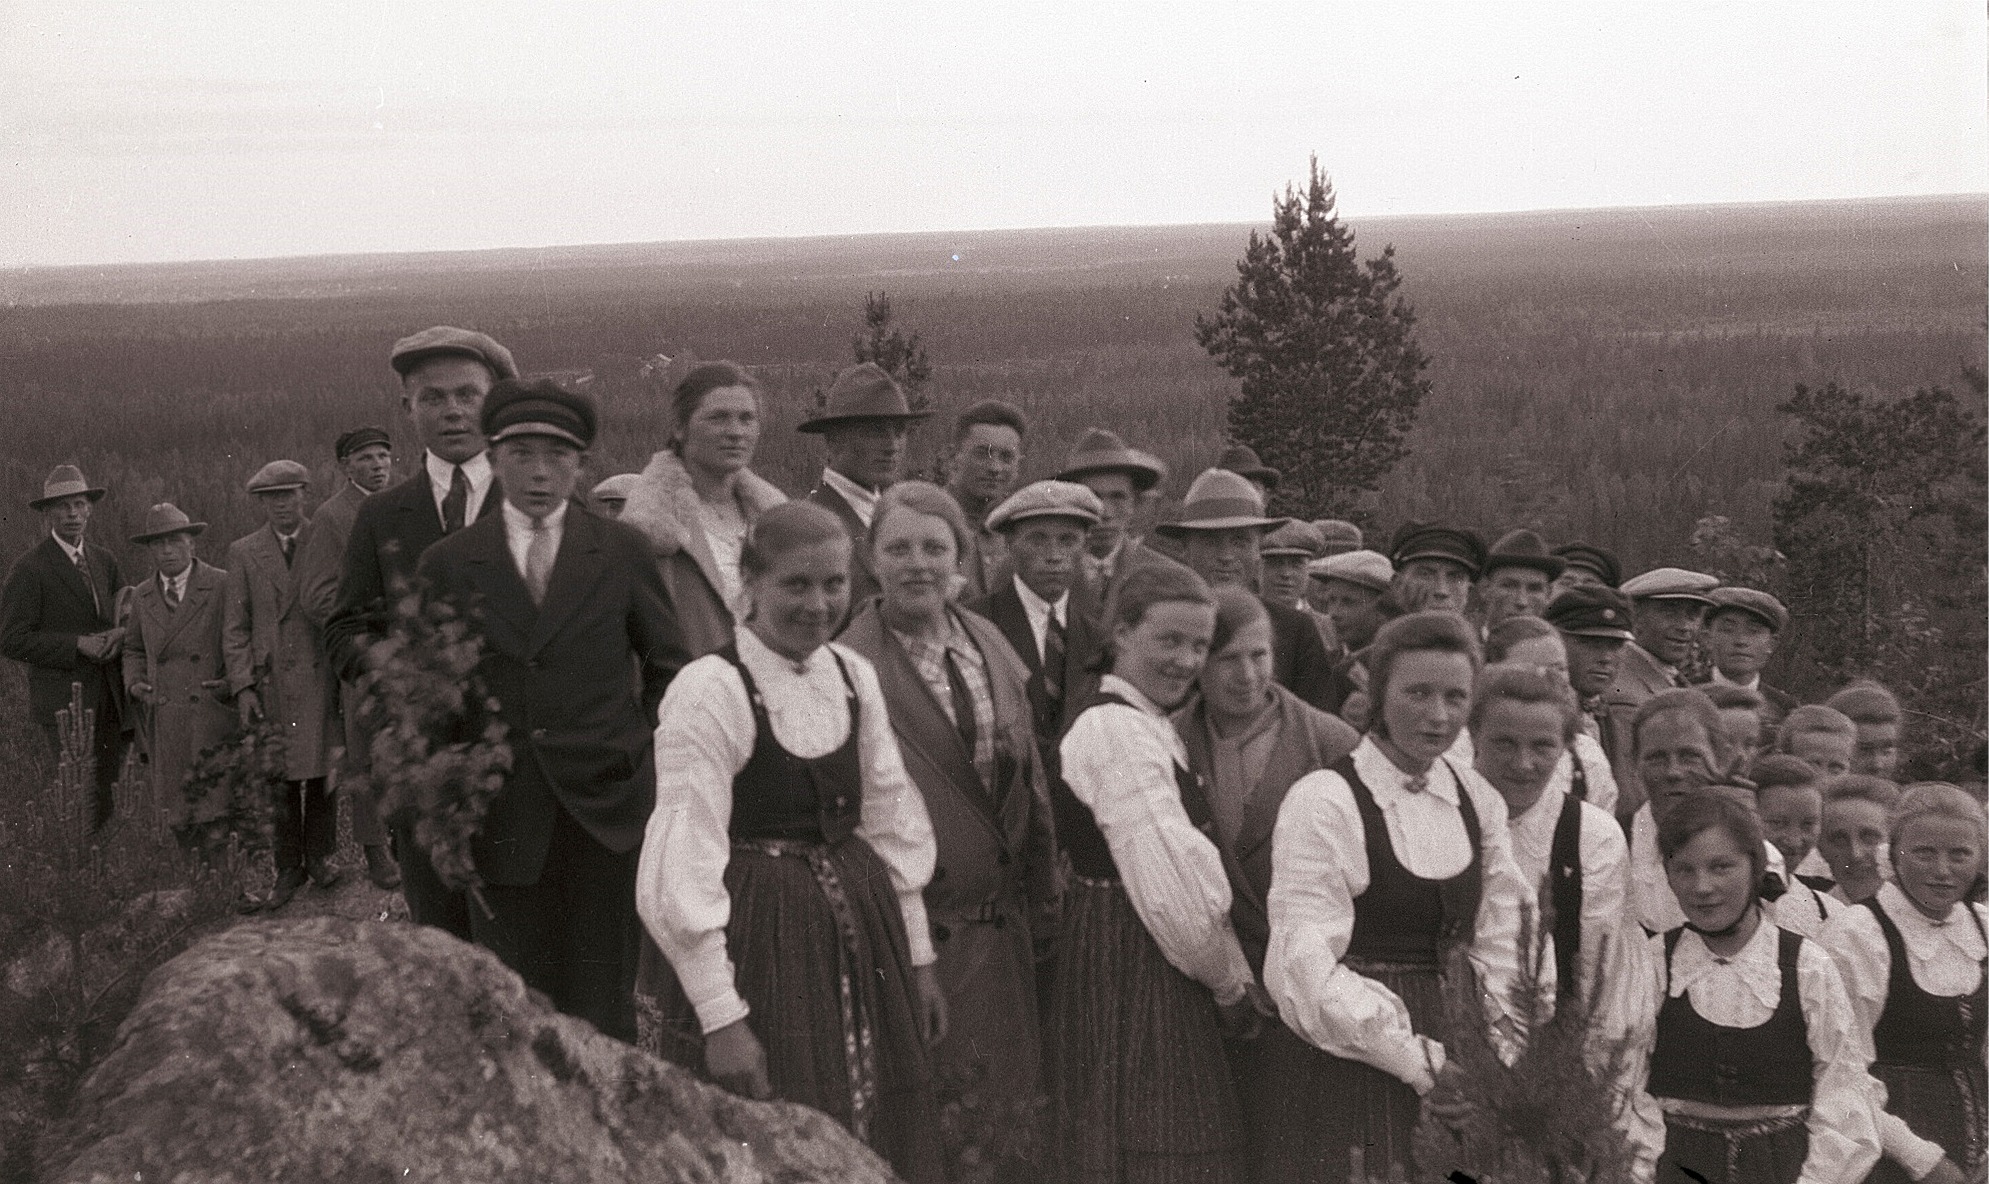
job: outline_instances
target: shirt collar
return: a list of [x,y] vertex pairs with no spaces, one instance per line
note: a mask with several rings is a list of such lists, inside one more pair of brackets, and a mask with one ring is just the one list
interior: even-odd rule
[[736,645],[742,660],[758,666],[777,668],[797,677],[805,678],[818,668],[828,647],[821,646],[798,662],[772,649],[748,627],[740,627],[736,634]]
[[[1384,807],[1392,801],[1412,796],[1416,791],[1412,790],[1409,776],[1384,755],[1371,737],[1364,737],[1352,755],[1356,771],[1375,798],[1377,805]],[[1444,758],[1438,758],[1427,772],[1425,791],[1454,806],[1458,805],[1460,789],[1454,770]]]
[[1534,825],[1550,815],[1558,820],[1567,796],[1565,790],[1551,781],[1538,798],[1525,812],[1509,815],[1509,826],[1515,830]]
[[1734,680],[1723,674],[1718,668],[1714,667],[1711,673],[1711,682],[1716,685],[1737,687],[1750,690],[1758,690],[1760,682],[1760,675],[1758,671],[1745,683]]
[[1985,956],[1982,936],[1966,911],[1975,906],[1966,901],[1957,903],[1944,920],[1933,921],[1918,909],[1895,882],[1887,881],[1880,887],[1877,897],[1886,914],[1898,927],[1914,960],[1922,964],[1931,963],[1942,947],[1951,947],[1972,962]]
[[489,482],[493,474],[487,449],[457,466],[440,458],[431,451],[424,451],[424,462],[427,473],[438,494],[446,494],[452,483],[454,468],[461,467],[473,490],[483,489]]
[[73,546],[60,537],[51,533],[50,537],[59,545],[72,562],[79,562],[84,552],[82,546]]
[[[533,528],[533,518],[513,505],[507,500],[502,500],[502,511],[507,530],[517,533],[530,533]],[[561,502],[545,517],[545,524],[551,530],[556,532],[562,529],[568,503]]]
[[1779,959],[1779,930],[1764,908],[1754,934],[1743,948],[1730,958],[1717,958],[1707,947],[1699,934],[1687,928],[1681,933],[1673,953],[1668,994],[1675,999],[1701,980],[1718,976],[1730,976],[1737,979],[1762,1007],[1773,1010],[1779,1002],[1781,990]]
[[1068,626],[1067,609],[1070,595],[1068,589],[1054,602],[1048,601],[1037,594],[1017,575],[1013,575],[1012,579],[1020,600],[1031,621],[1056,619]]
[[823,483],[841,495],[867,528],[870,523],[881,493],[863,487],[832,468],[825,468],[823,472]]
[[1100,691],[1117,694],[1143,713],[1165,719],[1168,713],[1161,708],[1130,682],[1114,674],[1105,674],[1100,683]]

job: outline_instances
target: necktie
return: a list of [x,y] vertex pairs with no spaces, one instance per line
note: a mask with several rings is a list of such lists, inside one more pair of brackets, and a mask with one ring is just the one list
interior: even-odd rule
[[287,569],[293,565],[296,543],[295,535],[282,537],[280,543],[283,559]]
[[1045,687],[1051,699],[1060,701],[1064,694],[1066,647],[1066,631],[1064,623],[1053,610],[1049,616],[1044,638],[1042,659]]
[[445,534],[452,533],[465,525],[465,518],[470,490],[470,483],[461,466],[452,466],[452,475],[449,489],[442,502],[443,529]]
[[179,579],[170,577],[165,580],[165,600],[170,608],[176,609],[182,601],[181,585]]
[[955,659],[954,651],[950,647],[945,651],[944,666],[949,685],[956,725],[970,754],[975,751],[978,737],[978,727],[975,714],[974,702],[966,681]]
[[83,551],[79,548],[72,558],[92,596],[93,604],[100,616],[102,609],[101,599],[92,576]]
[[544,519],[532,519],[531,533],[526,552],[525,569],[525,582],[535,606],[542,605],[545,598],[555,557],[551,532]]

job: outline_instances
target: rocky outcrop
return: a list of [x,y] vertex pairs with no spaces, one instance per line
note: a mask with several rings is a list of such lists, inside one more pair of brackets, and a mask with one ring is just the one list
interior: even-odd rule
[[553,1010],[493,956],[430,928],[323,917],[244,924],[202,941],[154,973],[109,1056],[90,1074],[53,1152],[43,1157],[51,1181],[350,1182],[425,1181],[849,1182],[890,1181],[888,1166],[830,1119],[803,1106],[742,1100]]

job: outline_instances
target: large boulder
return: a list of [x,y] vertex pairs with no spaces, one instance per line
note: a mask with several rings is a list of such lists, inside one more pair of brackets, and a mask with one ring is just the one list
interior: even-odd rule
[[108,1056],[86,1079],[68,1123],[44,1161],[50,1181],[347,1182],[429,1181],[882,1182],[894,1179],[885,1163],[825,1115],[798,1105],[745,1101],[554,1011],[493,956],[430,928],[322,917],[244,924],[200,942],[155,972]]

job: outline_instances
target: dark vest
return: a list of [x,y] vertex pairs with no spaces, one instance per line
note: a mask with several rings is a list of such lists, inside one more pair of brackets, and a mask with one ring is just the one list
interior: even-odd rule
[[1350,963],[1391,963],[1440,968],[1451,947],[1471,939],[1482,892],[1481,831],[1477,813],[1461,777],[1456,777],[1459,795],[1458,805],[1472,854],[1464,870],[1440,881],[1411,874],[1396,856],[1382,812],[1348,756],[1332,767],[1349,786],[1363,826],[1369,884],[1354,901],[1355,920],[1344,958]]
[[1695,1011],[1686,992],[1671,998],[1668,986],[1674,952],[1683,928],[1669,930],[1664,937],[1666,997],[1657,1016],[1655,1047],[1650,1059],[1648,1092],[1655,1097],[1668,1097],[1724,1106],[1771,1105],[1807,1105],[1813,1101],[1813,1061],[1799,992],[1798,958],[1803,939],[1793,932],[1778,930],[1779,1000],[1769,1020],[1750,1028],[1732,1028],[1708,1022]]
[[[1877,1066],[1940,1069],[1980,1068],[1985,1056],[1985,1011],[1989,1009],[1989,959],[1984,959],[1984,977],[1973,991],[1952,997],[1936,996],[1924,990],[1914,981],[1902,933],[1874,898],[1863,902],[1878,922],[1886,941],[1890,959],[1886,1004],[1872,1031]],[[1983,927],[1981,917],[1966,900],[1956,907],[1966,910],[1980,932]]]
[[[1578,983],[1584,887],[1580,845],[1582,797],[1570,794],[1565,800],[1551,842],[1548,875],[1549,900],[1552,909],[1558,998],[1575,998],[1586,985]],[[1577,758],[1575,767],[1578,772],[1581,766]]]
[[791,755],[775,738],[766,705],[754,679],[740,659],[734,643],[717,652],[738,671],[751,705],[755,734],[751,757],[733,780],[733,804],[728,830],[732,840],[771,839],[839,843],[853,835],[861,819],[862,775],[858,743],[859,705],[849,670],[839,655],[830,650],[844,681],[850,726],[845,741],[830,753],[811,759]]
[[[1086,879],[1112,881],[1120,880],[1116,863],[1091,811],[1075,795],[1059,776],[1052,788],[1053,807],[1060,845],[1070,858],[1073,872]],[[1191,824],[1213,840],[1213,811],[1199,776],[1175,761],[1173,768],[1180,798]],[[1104,705],[1134,706],[1120,696],[1107,692],[1098,692],[1086,706],[1085,711]]]

